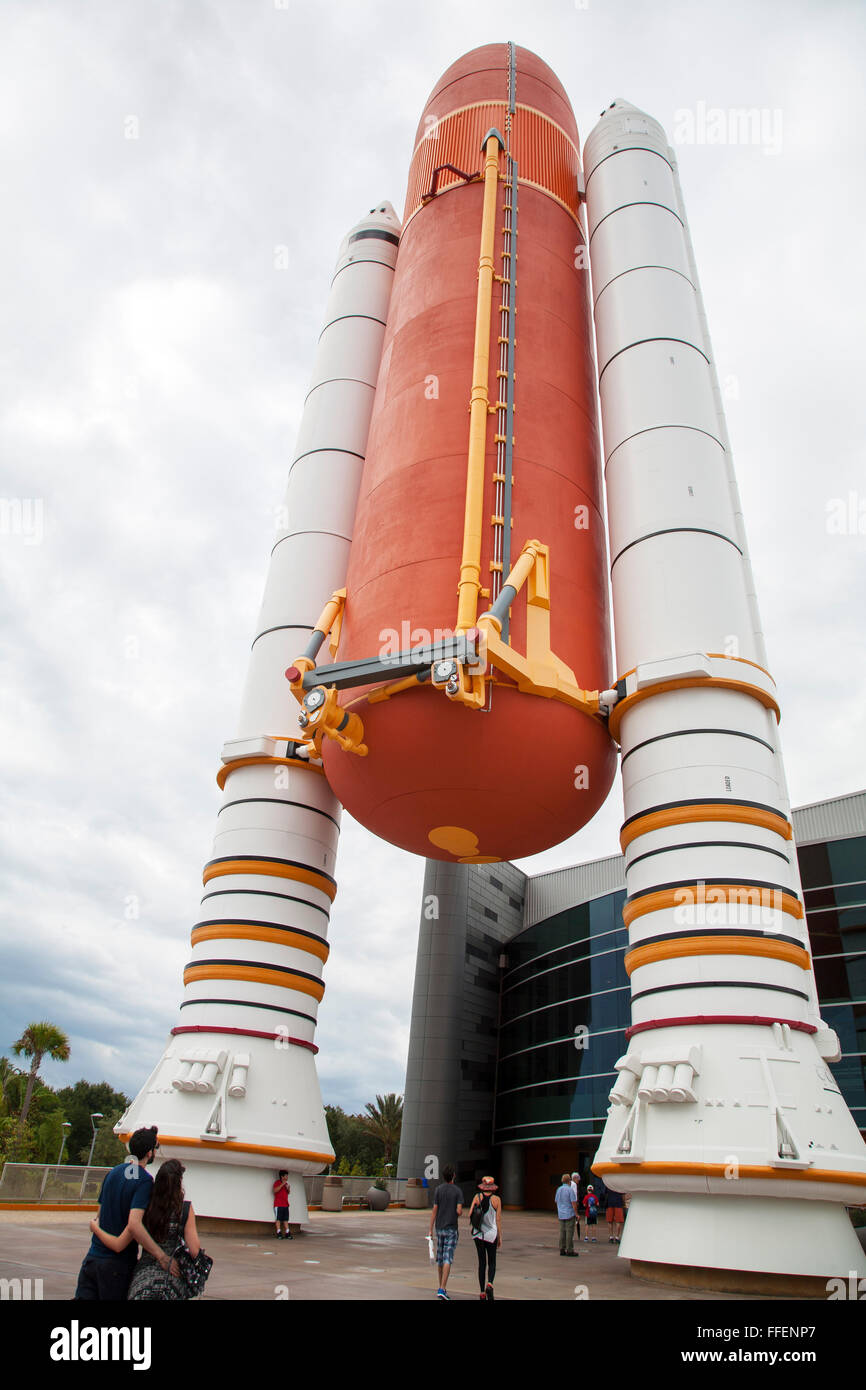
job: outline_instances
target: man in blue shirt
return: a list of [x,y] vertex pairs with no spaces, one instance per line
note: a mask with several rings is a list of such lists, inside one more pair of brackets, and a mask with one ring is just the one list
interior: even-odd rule
[[153,1179],[145,1168],[153,1161],[158,1143],[157,1128],[139,1129],[131,1136],[128,1146],[130,1157],[107,1173],[100,1191],[99,1223],[107,1234],[119,1236],[129,1224],[136,1238],[119,1255],[109,1249],[94,1235],[80,1272],[74,1300],[125,1301],[138,1254],[138,1242],[167,1270],[170,1264],[169,1258],[149,1235],[142,1222],[153,1187]]
[[577,1255],[573,1248],[575,1222],[577,1215],[577,1200],[568,1172],[561,1175],[561,1184],[555,1194],[555,1203],[559,1220],[560,1236],[560,1255],[573,1257]]

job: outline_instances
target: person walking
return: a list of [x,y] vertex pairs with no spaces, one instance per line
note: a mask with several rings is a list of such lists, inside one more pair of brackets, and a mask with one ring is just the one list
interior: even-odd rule
[[445,1301],[450,1301],[450,1296],[447,1292],[447,1283],[458,1240],[458,1220],[463,1210],[462,1193],[454,1182],[455,1170],[450,1164],[443,1168],[443,1182],[435,1189],[428,1236],[432,1237],[435,1229],[437,1240],[436,1262],[438,1271],[438,1284],[437,1297]]
[[473,1198],[469,1213],[470,1225],[476,1248],[481,1301],[494,1301],[494,1291],[493,1282],[495,1278],[497,1253],[502,1244],[502,1207],[500,1198],[494,1194],[499,1190],[492,1176],[486,1176],[481,1179],[478,1191]]
[[559,1223],[559,1252],[561,1256],[573,1256],[577,1255],[573,1248],[575,1223],[577,1218],[577,1200],[572,1187],[570,1175],[564,1172],[561,1176],[561,1184],[555,1194],[555,1202]]
[[[194,1259],[200,1249],[192,1203],[184,1199],[182,1179],[185,1168],[179,1160],[171,1159],[162,1164],[152,1185],[150,1200],[143,1219],[146,1232],[157,1248],[156,1255],[145,1249],[134,1269],[127,1296],[129,1301],[186,1301],[192,1297],[189,1287],[181,1277],[173,1257],[182,1239]],[[119,1254],[129,1247],[135,1248],[130,1225],[118,1238],[102,1231],[95,1217],[90,1224],[95,1236]]]
[[[137,1129],[128,1142],[129,1158],[115,1166],[104,1178],[99,1195],[99,1218],[91,1222],[92,1241],[81,1267],[74,1297],[75,1301],[125,1301],[135,1266],[139,1244],[167,1270],[171,1262],[144,1227],[143,1218],[151,1197],[153,1178],[145,1169],[153,1162],[158,1144],[158,1130],[154,1127]],[[108,1239],[121,1236],[127,1229],[130,1235],[120,1251],[108,1244]]]

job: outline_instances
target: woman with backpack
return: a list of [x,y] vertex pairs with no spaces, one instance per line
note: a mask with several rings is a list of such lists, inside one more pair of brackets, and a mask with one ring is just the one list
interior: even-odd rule
[[480,1181],[478,1190],[473,1198],[469,1213],[470,1227],[476,1246],[481,1301],[495,1301],[493,1284],[496,1270],[496,1256],[502,1242],[502,1206],[500,1198],[494,1195],[498,1189],[493,1177],[485,1176]]
[[[144,1251],[136,1266],[127,1296],[130,1301],[183,1301],[192,1298],[194,1294],[185,1280],[173,1272],[176,1267],[174,1257],[182,1240],[195,1260],[201,1249],[196,1229],[195,1216],[191,1203],[184,1200],[182,1179],[185,1168],[179,1160],[171,1159],[163,1163],[156,1176],[143,1221],[147,1232],[173,1262],[166,1272],[153,1256]],[[99,1227],[97,1219],[93,1218],[90,1223],[91,1230],[101,1242],[118,1254],[134,1239],[128,1226],[119,1236],[110,1236]]]

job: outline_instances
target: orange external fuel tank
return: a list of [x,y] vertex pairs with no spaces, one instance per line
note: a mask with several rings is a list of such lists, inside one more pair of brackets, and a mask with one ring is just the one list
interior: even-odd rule
[[[363,722],[364,757],[326,739],[321,750],[328,780],[346,810],[375,834],[412,852],[454,862],[490,862],[535,854],[571,836],[594,815],[609,791],[615,769],[615,749],[593,693],[607,690],[611,678],[606,562],[586,241],[580,205],[579,135],[567,95],[552,71],[535,54],[498,43],[470,52],[447,70],[430,97],[418,127],[382,358],[359,497],[336,660],[343,663],[471,631],[493,604],[528,542],[537,541],[504,624],[488,629],[503,658],[489,660],[483,677],[468,677],[475,703],[451,698],[430,682],[405,681],[403,689],[347,689],[338,698]],[[585,705],[574,697],[574,687],[591,694]]]

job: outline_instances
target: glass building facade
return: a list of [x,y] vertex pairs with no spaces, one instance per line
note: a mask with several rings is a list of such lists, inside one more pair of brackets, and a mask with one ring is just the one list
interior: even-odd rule
[[630,1023],[629,984],[623,962],[628,934],[622,922],[624,890],[564,910],[518,934],[506,947],[507,965],[502,977],[495,1129],[497,1143],[531,1140],[540,1137],[582,1138],[590,1142],[601,1133],[616,1061],[624,1051],[624,1032]]
[[842,1058],[830,1068],[862,1133],[866,1130],[866,834],[845,839],[800,845],[798,852],[818,993],[825,1021],[840,1038]]

